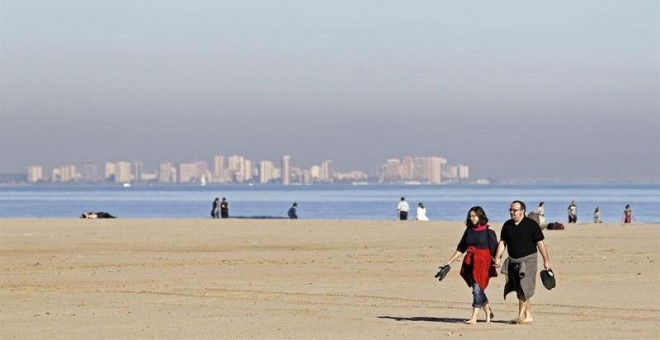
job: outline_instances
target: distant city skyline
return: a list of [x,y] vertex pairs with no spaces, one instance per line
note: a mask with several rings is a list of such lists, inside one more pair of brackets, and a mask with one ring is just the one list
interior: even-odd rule
[[71,163],[141,160],[148,169],[165,159],[174,162],[201,160],[211,162],[214,153],[245,155],[251,159],[278,159],[289,153],[302,168],[330,158],[340,170],[377,169],[383,160],[406,155],[441,155],[455,163],[469,164],[472,178],[587,180],[660,180],[660,2],[651,0],[627,2],[615,0],[524,2],[509,0],[490,2],[428,0],[365,2],[354,1],[310,2],[295,0],[242,2],[201,0],[153,2],[135,1],[0,1],[0,173],[25,173],[28,165],[60,166],[63,159]]
[[[252,160],[240,155],[224,155],[216,154],[211,164],[203,160],[178,162],[161,161],[155,170],[147,169],[142,161],[106,161],[102,163],[88,162],[81,164],[64,163],[47,169],[42,164],[32,164],[27,167],[24,180],[29,183],[80,183],[109,182],[122,183],[153,182],[172,184],[198,183],[204,185],[208,183],[224,184],[233,183],[252,183],[267,184],[276,183],[287,185],[295,183],[302,184],[344,182],[401,183],[405,182],[414,183],[439,184],[455,182],[466,182],[470,177],[468,164],[449,164],[446,159],[438,156],[405,156],[401,158],[389,158],[375,171],[352,169],[348,171],[337,171],[332,160],[326,160],[306,168],[297,165],[290,155],[282,155],[279,163],[272,160]],[[477,179],[481,183],[488,183],[486,179]]]

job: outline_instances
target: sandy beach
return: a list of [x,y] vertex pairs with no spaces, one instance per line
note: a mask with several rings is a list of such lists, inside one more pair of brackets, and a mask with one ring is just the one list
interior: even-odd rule
[[[545,231],[546,241],[557,280],[557,288],[548,292],[539,282],[533,301],[534,324],[514,325],[507,323],[517,314],[517,300],[513,294],[503,300],[504,277],[493,278],[487,292],[495,314],[494,323],[462,324],[471,311],[471,291],[458,275],[459,261],[442,283],[433,278],[439,264],[453,252],[464,228],[461,222],[329,221],[303,220],[122,219],[106,220],[54,219],[0,219],[0,337],[4,339],[65,338],[296,338],[356,339],[465,337],[509,338],[660,338],[660,276],[657,271],[660,224],[568,225],[565,231]],[[491,225],[499,235],[501,221]]]

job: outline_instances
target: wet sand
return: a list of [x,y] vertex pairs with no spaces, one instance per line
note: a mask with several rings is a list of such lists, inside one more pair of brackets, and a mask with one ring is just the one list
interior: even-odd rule
[[[477,325],[462,324],[471,312],[471,291],[458,275],[459,261],[442,283],[433,278],[439,264],[453,253],[464,228],[461,222],[329,221],[292,220],[130,219],[91,220],[71,219],[0,219],[0,337],[4,339],[59,338],[326,338],[330,339],[474,337],[499,338],[660,338],[660,276],[657,268],[660,233],[659,224],[588,224],[568,225],[565,231],[545,231],[547,245],[557,280],[557,288],[547,291],[538,280],[536,294],[532,300],[535,323],[515,326],[508,323],[517,314],[517,301],[513,293],[503,300],[504,277],[493,278],[487,292],[496,317],[490,325],[480,321]],[[499,235],[500,223],[492,223]]]

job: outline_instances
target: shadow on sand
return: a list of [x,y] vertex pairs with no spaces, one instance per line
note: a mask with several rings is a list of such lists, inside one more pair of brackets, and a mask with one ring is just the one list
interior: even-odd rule
[[[430,322],[453,323],[458,323],[463,324],[466,319],[464,318],[452,318],[430,317],[423,317],[425,316],[417,317],[406,317],[384,316],[378,316],[378,318],[383,319],[389,319],[397,321],[415,321]],[[491,320],[491,323],[495,323],[508,324],[510,321],[498,320]],[[479,319],[478,323],[483,323],[483,321]]]

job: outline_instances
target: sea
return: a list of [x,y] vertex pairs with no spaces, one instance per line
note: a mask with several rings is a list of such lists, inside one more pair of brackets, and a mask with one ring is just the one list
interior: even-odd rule
[[625,205],[631,204],[635,223],[660,223],[660,184],[600,184],[566,185],[533,184],[525,185],[476,185],[472,184],[432,185],[285,185],[161,186],[137,184],[129,187],[108,185],[33,185],[0,187],[0,218],[75,218],[86,212],[107,212],[120,218],[209,218],[214,197],[226,197],[229,203],[230,218],[286,218],[286,213],[293,202],[298,202],[298,217],[303,219],[346,220],[397,220],[397,203],[404,196],[411,206],[411,219],[414,219],[417,203],[423,203],[431,220],[464,221],[470,208],[474,206],[482,206],[492,222],[509,219],[508,210],[511,200],[521,200],[526,203],[528,212],[534,211],[540,202],[545,202],[546,221],[567,223],[567,206],[574,199],[578,208],[578,223],[592,223],[594,209],[600,206],[603,223],[620,223]]

